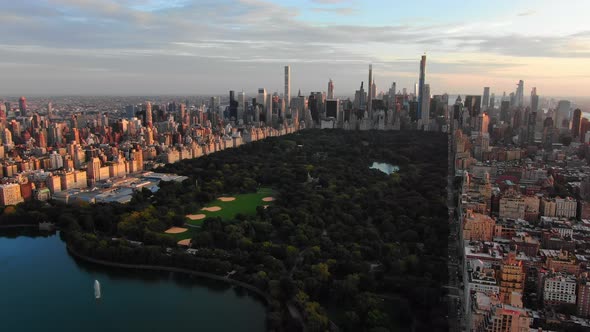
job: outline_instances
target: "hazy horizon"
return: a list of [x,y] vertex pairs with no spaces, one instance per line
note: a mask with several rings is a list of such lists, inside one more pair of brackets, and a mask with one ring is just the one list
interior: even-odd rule
[[590,26],[584,16],[590,8],[590,3],[579,0],[569,1],[566,5],[549,1],[474,1],[467,3],[456,0],[442,2],[431,0],[397,3],[390,1],[323,0],[281,1],[243,0],[199,1],[181,0],[167,1],[159,0],[25,0],[0,4],[0,16],[5,24],[0,40],[0,67],[2,74],[1,95],[76,96],[222,95],[231,90],[253,93],[262,86],[271,92],[283,90],[283,65],[291,65],[291,96],[299,91],[326,91],[329,78],[334,81],[336,95],[352,96],[362,80],[367,85],[368,64],[372,63],[378,91],[387,91],[394,80],[398,89],[407,88],[410,93],[418,79],[419,59],[424,52],[428,56],[426,79],[433,94],[481,94],[485,85],[498,96],[514,91],[519,79],[525,80],[525,96],[535,86],[540,96],[588,97],[586,86],[590,85]]

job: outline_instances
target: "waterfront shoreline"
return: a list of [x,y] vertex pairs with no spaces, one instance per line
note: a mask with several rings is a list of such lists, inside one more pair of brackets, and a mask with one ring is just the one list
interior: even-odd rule
[[129,269],[134,269],[165,272],[176,272],[223,282],[231,284],[242,288],[254,294],[257,298],[262,299],[267,307],[271,304],[271,299],[270,295],[265,293],[256,287],[241,281],[224,277],[219,275],[206,272],[196,271],[187,269],[168,266],[136,264],[131,264],[114,262],[93,258],[79,253],[66,244],[66,248],[69,253],[76,258],[92,263],[105,266]]

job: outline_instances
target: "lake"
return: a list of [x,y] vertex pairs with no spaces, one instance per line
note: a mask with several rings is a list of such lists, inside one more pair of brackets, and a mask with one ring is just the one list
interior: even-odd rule
[[399,171],[399,166],[397,166],[386,163],[373,162],[373,164],[369,167],[372,169],[376,169],[388,175]]
[[[130,331],[181,331],[185,330],[200,331],[265,331],[266,308],[263,303],[242,290],[220,282],[200,279],[185,275],[166,272],[135,271],[101,266],[77,260],[68,254],[64,243],[57,234],[41,236],[35,231],[0,230],[0,331]],[[93,285],[96,278],[101,283],[102,299],[95,300]]]

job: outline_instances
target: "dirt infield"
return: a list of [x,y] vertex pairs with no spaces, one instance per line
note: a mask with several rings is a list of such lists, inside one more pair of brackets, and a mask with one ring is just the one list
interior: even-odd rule
[[181,240],[176,243],[179,245],[186,246],[190,246],[191,242],[191,240],[189,239],[183,239],[185,240]]
[[204,214],[198,214],[194,215],[187,215],[186,217],[192,220],[201,220],[206,218],[206,215]]
[[182,233],[188,230],[187,229],[187,228],[176,227],[172,227],[165,231],[165,233],[170,234],[175,234]]
[[217,199],[223,202],[230,202],[236,200],[236,198],[234,197],[220,197]]
[[216,212],[221,210],[221,207],[217,206],[211,206],[213,207],[208,207],[202,208],[202,210],[210,212]]
[[268,202],[274,201],[274,197],[265,197],[261,199],[263,200],[261,201]]

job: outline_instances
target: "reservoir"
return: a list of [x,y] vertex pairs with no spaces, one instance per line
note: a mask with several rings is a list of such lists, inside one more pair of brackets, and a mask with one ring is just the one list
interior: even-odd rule
[[[263,303],[242,290],[220,282],[194,278],[183,274],[129,270],[101,266],[74,259],[66,250],[65,243],[55,234],[41,236],[37,231],[15,230],[0,230],[0,331],[97,331],[221,331],[265,331],[266,308]],[[94,295],[94,280],[100,281],[102,297],[97,300]]]
[[372,169],[376,169],[388,175],[399,171],[399,167],[397,166],[386,163],[373,162],[373,164],[369,167]]

